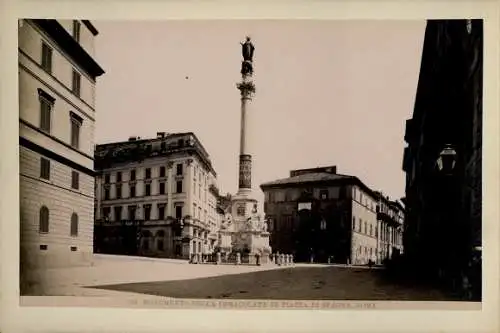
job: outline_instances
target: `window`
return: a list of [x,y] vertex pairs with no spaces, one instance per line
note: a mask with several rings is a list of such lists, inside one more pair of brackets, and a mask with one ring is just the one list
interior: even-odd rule
[[193,218],[200,218],[196,216],[197,214],[197,207],[196,203],[193,203],[193,216],[194,214]]
[[358,231],[359,232],[361,233],[362,231],[362,220],[360,219],[359,218]]
[[42,157],[41,159],[40,170],[40,178],[48,180],[50,180],[50,160],[47,159]]
[[181,219],[182,217],[182,208],[184,207],[180,206],[176,206],[176,219]]
[[146,168],[145,171],[145,179],[150,179],[151,177],[151,168]]
[[49,231],[49,210],[46,206],[42,206],[40,209],[39,216],[39,232],[42,233],[48,233]]
[[47,44],[42,42],[42,52],[41,67],[50,74],[52,71],[52,48],[47,45]]
[[151,194],[151,184],[145,184],[145,196],[150,196]]
[[356,228],[356,221],[355,217],[353,217],[352,222],[352,229],[355,230]]
[[109,184],[110,182],[110,174],[105,174],[104,181],[105,184]]
[[77,237],[78,235],[78,215],[75,213],[73,213],[71,217],[70,235],[73,237]]
[[47,98],[40,97],[39,102],[40,100],[40,129],[45,132],[49,134],[50,134],[51,130],[51,119],[53,103],[46,99]]
[[135,220],[136,214],[136,207],[135,205],[133,206],[128,206],[128,219],[131,220]]
[[120,184],[116,184],[116,199],[120,199],[122,196],[122,185]]
[[80,130],[83,120],[83,119],[74,113],[70,111],[71,132],[71,146],[78,149],[79,148]]
[[121,221],[122,217],[122,207],[120,206],[116,206],[114,207],[115,221]]
[[374,226],[370,225],[370,236],[373,236],[373,227]]
[[131,181],[135,181],[136,179],[136,170],[131,170],[130,173],[130,179]]
[[81,25],[79,21],[77,20],[73,20],[73,38],[78,42],[80,42],[80,27]]
[[160,182],[159,185],[159,194],[161,195],[165,194],[165,182]]
[[177,175],[179,176],[183,174],[183,165],[181,164],[177,164],[176,167],[177,168],[176,171],[177,171],[176,174]]
[[74,189],[79,189],[79,173],[75,171],[72,171],[72,176],[71,187]]
[[321,200],[325,200],[328,199],[328,190],[324,189],[326,190],[320,190],[320,198]]
[[116,177],[116,182],[121,182],[122,180],[122,172],[117,172]]
[[136,186],[134,185],[129,185],[130,189],[130,195],[128,195],[132,198],[136,196]]
[[364,234],[367,234],[367,223],[365,220],[364,225]]
[[151,218],[151,205],[148,205],[144,206],[144,220],[149,221]]
[[158,209],[158,218],[159,220],[163,220],[165,217],[165,206],[159,206]]
[[81,92],[81,75],[77,72],[74,70],[73,69],[72,76],[72,91],[75,95],[79,97]]
[[39,249],[40,247],[40,250],[47,250],[48,248],[48,246],[46,245],[40,245]]
[[160,177],[165,177],[166,175],[166,168],[163,166],[161,166],[160,169]]
[[176,182],[176,193],[182,193],[183,191],[182,181],[180,180]]

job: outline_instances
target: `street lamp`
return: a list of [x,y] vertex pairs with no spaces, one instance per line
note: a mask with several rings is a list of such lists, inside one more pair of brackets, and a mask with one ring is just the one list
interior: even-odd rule
[[438,158],[436,162],[438,168],[440,172],[444,173],[446,175],[450,175],[453,173],[456,163],[457,158],[457,154],[455,150],[450,144],[446,144],[443,149],[440,153]]

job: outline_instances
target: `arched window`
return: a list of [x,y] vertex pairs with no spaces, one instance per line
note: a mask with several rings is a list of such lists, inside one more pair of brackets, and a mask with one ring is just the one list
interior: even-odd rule
[[46,206],[42,206],[40,209],[39,218],[39,232],[42,233],[48,233],[49,231],[49,210]]
[[73,213],[71,217],[70,234],[71,236],[76,237],[78,236],[78,215],[75,213]]

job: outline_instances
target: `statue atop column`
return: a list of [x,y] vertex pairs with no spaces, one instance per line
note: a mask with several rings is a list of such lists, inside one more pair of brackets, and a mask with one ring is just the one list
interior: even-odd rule
[[245,43],[240,43],[242,46],[242,53],[243,59],[241,73],[243,75],[251,75],[253,72],[253,56],[255,48],[251,40],[247,35]]

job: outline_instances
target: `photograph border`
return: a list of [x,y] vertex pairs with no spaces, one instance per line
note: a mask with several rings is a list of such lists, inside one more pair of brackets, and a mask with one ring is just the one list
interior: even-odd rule
[[[270,331],[274,330],[307,331],[379,331],[383,332],[436,331],[494,332],[498,330],[498,259],[499,214],[498,201],[499,180],[498,92],[499,26],[498,1],[331,1],[221,1],[201,2],[124,0],[120,1],[54,1],[46,0],[26,1],[4,0],[0,6],[0,54],[2,79],[0,83],[0,134],[2,138],[2,157],[0,161],[0,178],[3,188],[0,203],[0,270],[0,328],[1,332],[70,330],[75,331],[112,331],[116,330],[139,331]],[[274,311],[258,310],[250,312],[234,310],[220,311],[216,309],[163,311],[161,304],[146,310],[107,308],[90,308],[84,304],[77,308],[19,306],[19,222],[19,180],[18,116],[17,39],[17,20],[24,17],[49,17],[66,18],[80,17],[93,20],[226,19],[384,19],[388,20],[446,18],[484,18],[484,95],[483,134],[487,139],[483,140],[483,291],[483,300],[481,310],[466,309],[447,302],[360,302],[377,305],[362,313],[346,306],[340,311],[296,310],[292,313],[283,308]],[[96,299],[95,303],[102,306],[107,302]],[[350,305],[356,302],[338,302]],[[389,308],[399,312],[381,310]]]

